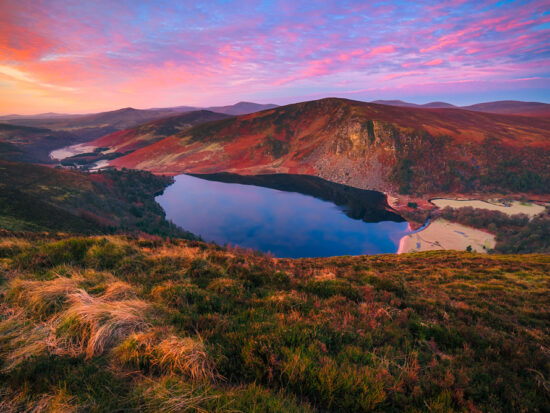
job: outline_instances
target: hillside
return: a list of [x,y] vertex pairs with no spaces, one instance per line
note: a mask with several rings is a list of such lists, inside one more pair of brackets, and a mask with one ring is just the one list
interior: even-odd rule
[[484,256],[472,253],[438,252],[390,256],[337,257],[322,259],[278,260],[191,241],[114,237],[73,238],[0,233],[1,292],[0,297],[0,410],[5,411],[228,411],[261,412],[544,411],[548,405],[549,289],[550,259],[546,256]]
[[164,138],[186,130],[195,125],[206,122],[228,118],[231,116],[204,110],[198,110],[146,123],[133,128],[127,129],[103,136],[88,143],[87,145],[98,147],[109,147],[111,151],[118,152],[124,152],[133,151],[140,148],[154,143]]
[[141,169],[174,175],[185,172],[199,173],[232,172],[241,174],[284,173],[308,174],[360,188],[403,193],[452,193],[479,191],[547,192],[550,187],[550,142],[547,131],[550,127],[550,119],[521,117],[473,112],[459,109],[422,109],[381,105],[331,98],[285,106],[252,114],[205,124],[171,136],[110,162],[113,166]]
[[474,111],[486,112],[490,113],[509,114],[528,116],[550,117],[550,104],[535,102],[509,101],[497,101],[495,102],[488,102],[462,107],[464,109]]
[[46,163],[51,162],[49,154],[52,150],[77,143],[82,142],[81,138],[69,132],[59,131],[54,131],[47,129],[13,125],[0,123],[0,159],[24,162]]
[[100,234],[120,232],[129,233],[148,233],[182,237],[192,237],[192,235],[172,225],[164,219],[164,212],[153,198],[173,181],[168,177],[156,176],[144,171],[105,171],[94,174],[88,174],[33,165],[0,160],[0,228],[21,231],[42,231],[93,234]]
[[6,123],[17,125],[46,128],[58,131],[65,131],[70,132],[86,140],[91,140],[116,131],[130,128],[149,121],[175,115],[184,111],[160,109],[142,110],[131,108],[123,108],[123,109],[79,116],[43,118],[17,118],[3,121]]

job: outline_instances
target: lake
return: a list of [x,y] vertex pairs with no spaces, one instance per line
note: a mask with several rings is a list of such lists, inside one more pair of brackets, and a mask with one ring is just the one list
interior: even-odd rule
[[[393,253],[397,251],[400,239],[409,232],[407,222],[397,215],[384,209],[385,195],[372,191],[366,191],[331,183],[315,177],[291,176],[266,176],[260,181],[255,177],[244,177],[225,174],[219,177],[208,175],[208,180],[188,175],[175,176],[175,182],[155,199],[165,210],[167,218],[179,226],[200,236],[206,241],[213,241],[221,245],[228,244],[270,252],[275,256],[288,258]],[[292,188],[298,187],[302,193],[279,190],[273,187]],[[221,182],[212,179],[233,180],[248,183]],[[247,184],[251,182],[265,182],[266,187]],[[313,193],[318,197],[307,195]]]

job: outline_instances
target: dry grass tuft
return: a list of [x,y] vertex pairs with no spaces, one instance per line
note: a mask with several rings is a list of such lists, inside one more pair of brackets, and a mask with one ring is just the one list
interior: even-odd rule
[[0,354],[4,363],[2,370],[5,372],[12,370],[30,357],[41,355],[47,351],[48,347],[46,340],[51,331],[50,326],[45,323],[39,323],[37,324],[28,318],[22,309],[3,309],[3,314],[5,318],[0,322]]
[[204,343],[200,340],[189,338],[180,338],[173,335],[159,343],[157,350],[159,354],[158,364],[161,370],[167,372],[174,372],[184,374],[194,380],[207,379],[214,380],[216,376],[214,372],[214,368],[205,349]]
[[81,290],[69,296],[70,307],[64,313],[57,333],[68,333],[69,337],[74,337],[79,344],[83,353],[89,358],[102,353],[113,346],[118,342],[133,333],[144,330],[151,326],[144,320],[149,310],[149,305],[143,301],[136,299],[116,301],[107,301],[102,297],[93,297]]
[[85,406],[81,405],[77,407],[75,403],[77,398],[68,395],[64,390],[57,391],[57,394],[48,393],[37,395],[31,399],[27,393],[23,392],[17,393],[5,388],[0,388],[0,411],[4,413],[19,413],[23,412],[36,413],[46,412],[65,413],[70,413],[78,411],[82,411]]
[[7,294],[7,301],[11,304],[22,307],[29,312],[40,319],[45,319],[52,314],[58,312],[65,306],[68,295],[77,291],[77,281],[73,278],[59,277],[50,281],[35,281],[16,279],[10,282]]
[[141,395],[146,402],[144,407],[146,411],[155,412],[188,412],[205,413],[211,411],[203,406],[210,401],[219,397],[214,395],[209,395],[205,392],[199,392],[191,386],[172,377],[168,377],[160,381],[150,380],[146,380],[141,387],[143,389]]
[[105,291],[102,295],[102,299],[106,301],[114,301],[134,299],[136,298],[136,293],[132,286],[127,283],[120,281],[115,281],[109,285]]
[[220,377],[215,372],[213,364],[209,358],[202,340],[191,338],[181,338],[171,333],[167,338],[160,338],[167,333],[166,329],[162,331],[157,330],[152,332],[132,334],[117,348],[116,353],[122,363],[170,375],[183,375],[195,381],[209,380],[213,381]]

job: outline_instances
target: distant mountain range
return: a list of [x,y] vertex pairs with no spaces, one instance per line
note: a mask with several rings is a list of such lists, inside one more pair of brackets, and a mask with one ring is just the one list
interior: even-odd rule
[[546,117],[550,116],[550,104],[537,102],[509,101],[499,101],[482,103],[466,106],[457,106],[444,102],[432,102],[424,104],[416,104],[398,100],[378,100],[371,102],[373,103],[394,106],[405,107],[428,108],[448,108],[463,109],[473,111],[491,113],[506,114],[528,116],[537,116]]
[[448,103],[442,102],[432,102],[424,104],[416,104],[407,102],[400,100],[377,100],[370,102],[372,103],[392,106],[405,107],[429,108],[456,108],[457,106]]
[[169,108],[137,109],[129,107],[116,110],[92,114],[74,115],[68,115],[53,113],[46,113],[32,116],[16,115],[0,116],[0,123],[49,129],[57,131],[66,131],[85,139],[91,140],[117,131],[133,127],[151,121],[172,116],[191,111],[204,110],[231,115],[242,115],[276,107],[272,104],[260,104],[249,102],[240,102],[233,105],[202,108],[187,106],[181,106]]

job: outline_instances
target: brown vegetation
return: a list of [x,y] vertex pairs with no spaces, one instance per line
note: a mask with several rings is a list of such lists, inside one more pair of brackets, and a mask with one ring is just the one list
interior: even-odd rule
[[[548,320],[550,259],[545,255],[502,256],[439,251],[413,254],[290,260],[273,258],[193,241],[116,237],[68,238],[36,234],[23,237],[4,232],[0,250],[2,274],[0,326],[0,407],[5,411],[73,409],[98,411],[129,410],[156,411],[261,411],[286,412],[337,411],[543,411],[548,404],[549,328]],[[109,252],[124,251],[117,259]]]

